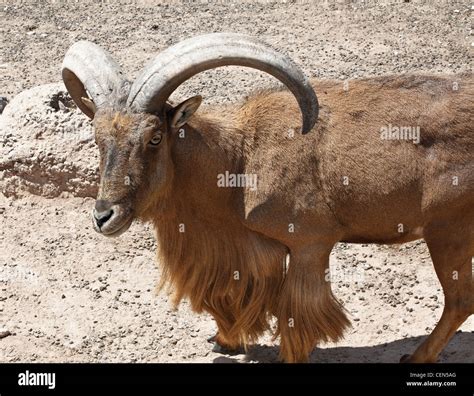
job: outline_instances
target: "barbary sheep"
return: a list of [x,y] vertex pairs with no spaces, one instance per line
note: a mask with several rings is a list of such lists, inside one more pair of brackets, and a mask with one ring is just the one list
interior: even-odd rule
[[[271,319],[276,317],[275,337],[280,336],[280,357],[287,362],[304,362],[318,342],[337,341],[350,324],[326,277],[331,250],[337,242],[397,244],[425,238],[445,297],[444,311],[435,329],[412,355],[401,358],[407,362],[433,362],[460,325],[474,312],[474,292],[471,263],[474,252],[474,87],[472,75],[453,76],[403,75],[361,79],[345,82],[316,80],[310,83],[290,59],[257,40],[243,35],[219,32],[182,41],[157,55],[131,84],[111,56],[95,44],[83,41],[75,43],[66,53],[62,71],[63,81],[78,107],[93,120],[100,157],[100,187],[92,217],[96,232],[113,237],[126,231],[134,219],[153,223],[156,232],[163,283],[173,286],[175,304],[187,297],[195,311],[211,313],[217,324],[216,345],[231,351],[248,346],[270,327]],[[265,90],[234,106],[218,106],[197,112],[202,97],[195,96],[174,107],[169,101],[170,95],[184,82],[199,72],[224,65],[248,66],[274,75],[290,89]]]

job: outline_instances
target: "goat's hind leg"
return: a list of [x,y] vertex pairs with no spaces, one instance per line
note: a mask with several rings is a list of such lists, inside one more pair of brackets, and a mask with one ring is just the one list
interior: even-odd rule
[[474,282],[472,274],[472,256],[474,252],[474,240],[470,239],[473,235],[469,224],[460,226],[457,231],[452,232],[448,234],[445,227],[440,226],[425,234],[425,236],[435,269],[443,289],[445,297],[445,305],[441,318],[433,331],[411,356],[404,356],[401,361],[413,363],[430,362],[436,362],[439,354],[449,341],[455,332],[468,317],[474,313]]

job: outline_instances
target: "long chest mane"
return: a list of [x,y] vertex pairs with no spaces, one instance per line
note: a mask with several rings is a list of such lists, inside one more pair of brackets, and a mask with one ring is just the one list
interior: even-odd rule
[[235,330],[244,344],[268,329],[268,319],[275,311],[274,303],[284,280],[284,262],[287,252],[287,248],[279,243],[247,229],[237,222],[227,222],[211,219],[207,221],[199,220],[194,216],[191,207],[171,215],[154,221],[158,243],[158,261],[162,271],[161,286],[168,285],[173,292],[174,296],[173,300],[176,305],[184,298],[188,298],[194,311],[200,312],[205,311],[217,317],[229,333]]

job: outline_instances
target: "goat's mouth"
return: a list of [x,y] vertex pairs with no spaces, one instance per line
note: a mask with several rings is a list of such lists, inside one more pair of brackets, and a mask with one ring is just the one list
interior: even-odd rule
[[123,207],[120,205],[114,205],[108,212],[106,216],[94,210],[92,214],[92,218],[94,230],[99,233],[108,237],[116,237],[127,231],[131,225],[134,219],[132,211]]
[[115,237],[119,236],[128,230],[131,225],[133,221],[132,217],[128,218],[123,224],[118,227],[113,229],[114,230],[109,230],[109,228],[105,229],[102,226],[101,233],[104,235],[108,237]]

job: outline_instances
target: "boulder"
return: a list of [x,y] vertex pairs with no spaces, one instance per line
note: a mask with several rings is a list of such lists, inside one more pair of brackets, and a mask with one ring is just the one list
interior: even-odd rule
[[62,83],[43,85],[21,92],[8,103],[0,117],[0,190],[4,195],[17,197],[29,193],[49,197],[67,196],[96,197],[98,182],[98,150],[94,141],[92,122],[77,109]]

